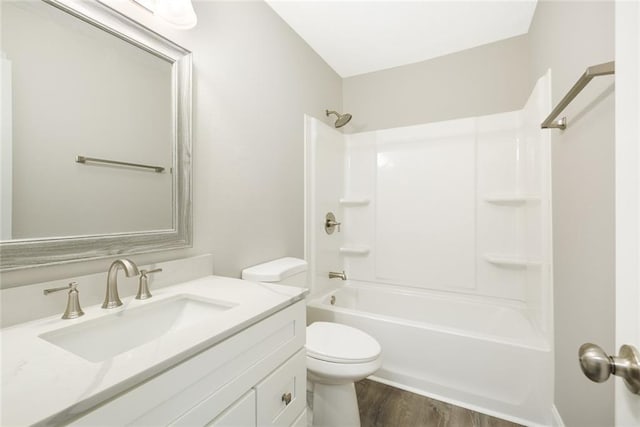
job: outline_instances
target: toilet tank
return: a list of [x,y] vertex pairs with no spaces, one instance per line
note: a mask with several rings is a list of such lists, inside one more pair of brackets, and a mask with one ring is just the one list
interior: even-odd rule
[[287,285],[302,287],[307,287],[307,262],[301,259],[290,257],[287,257],[252,266],[247,268],[242,271],[242,279],[252,281],[258,282],[277,283]]

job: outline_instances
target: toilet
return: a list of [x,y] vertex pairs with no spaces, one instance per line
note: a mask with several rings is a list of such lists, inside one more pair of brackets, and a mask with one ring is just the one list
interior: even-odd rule
[[[373,337],[358,329],[346,325],[330,322],[314,322],[306,328],[306,345],[307,355],[306,359],[308,387],[313,393],[313,427],[360,427],[360,420],[354,383],[371,375],[381,367],[382,362],[380,345]],[[304,260],[288,257],[253,266],[242,271],[242,278],[251,281],[283,284],[302,287],[307,287],[307,264]]]

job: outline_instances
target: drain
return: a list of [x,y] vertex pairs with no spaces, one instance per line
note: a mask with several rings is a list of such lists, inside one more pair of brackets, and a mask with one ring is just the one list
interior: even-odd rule
[[330,303],[331,305],[335,305],[336,301],[336,299],[335,295],[332,295],[330,298]]

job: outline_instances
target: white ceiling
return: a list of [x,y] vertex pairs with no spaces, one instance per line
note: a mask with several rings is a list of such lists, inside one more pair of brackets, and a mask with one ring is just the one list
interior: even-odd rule
[[494,1],[472,0],[463,1],[451,0],[433,1],[429,0],[413,1],[392,0],[382,1],[371,0],[357,1],[333,0],[299,0],[293,1],[265,0],[342,78],[422,61],[507,38],[527,33],[536,7],[536,0],[512,0]]

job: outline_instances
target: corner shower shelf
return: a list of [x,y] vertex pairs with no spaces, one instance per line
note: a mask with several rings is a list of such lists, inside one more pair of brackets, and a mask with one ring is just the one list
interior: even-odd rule
[[359,256],[364,256],[368,255],[370,251],[369,247],[363,246],[352,246],[350,247],[341,247],[339,250],[340,254],[344,255]]
[[485,254],[484,259],[488,262],[494,265],[501,267],[518,268],[535,267],[540,266],[540,262],[536,261],[531,261],[521,257],[505,255],[493,254]]
[[349,207],[365,206],[369,204],[370,200],[367,198],[342,198],[338,201],[342,206]]
[[541,197],[532,195],[510,194],[493,194],[485,197],[485,201],[492,204],[501,205],[522,205],[526,203],[535,202],[539,202]]

